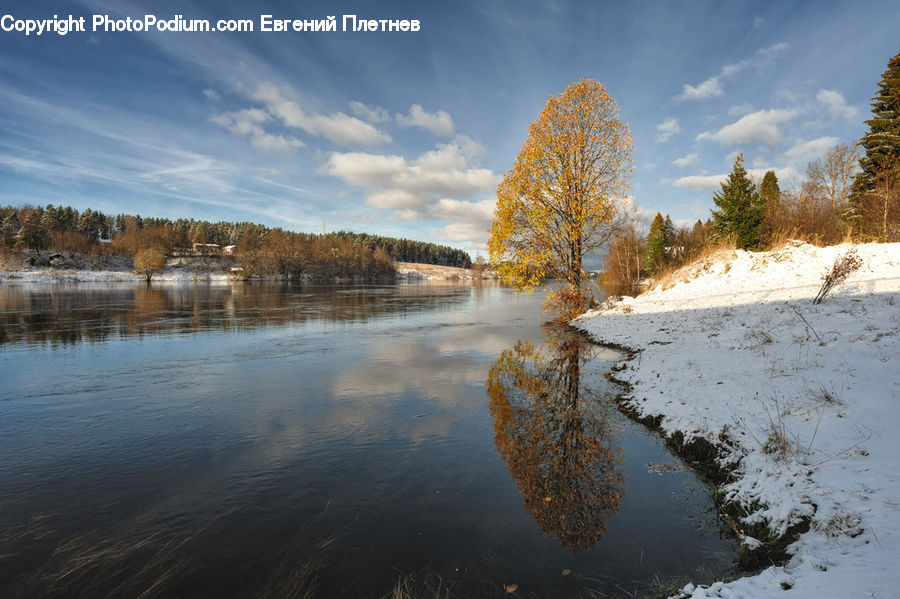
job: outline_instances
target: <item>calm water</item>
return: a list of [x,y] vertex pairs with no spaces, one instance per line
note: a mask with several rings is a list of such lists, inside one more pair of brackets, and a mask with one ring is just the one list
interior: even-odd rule
[[694,573],[698,567],[719,575],[731,567],[735,547],[719,537],[708,489],[664,450],[657,438],[618,414],[609,398],[616,389],[601,376],[618,356],[558,328],[540,328],[539,294],[524,297],[499,286],[411,284],[342,287],[81,285],[0,287],[0,596],[382,597],[402,581],[415,593],[449,588],[454,596],[505,596],[506,585],[516,585],[518,597],[572,597],[631,592],[653,579]]

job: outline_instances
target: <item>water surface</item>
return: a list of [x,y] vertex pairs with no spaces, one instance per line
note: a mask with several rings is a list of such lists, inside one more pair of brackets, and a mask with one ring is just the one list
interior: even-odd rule
[[667,452],[656,437],[618,414],[611,399],[617,389],[602,376],[619,356],[558,328],[540,328],[540,295],[524,296],[493,284],[408,284],[314,287],[263,285],[71,285],[0,286],[0,596],[381,597],[401,583],[414,590],[450,588],[452,596],[504,596],[509,584],[520,597],[572,597],[631,592],[651,581],[704,571],[718,575],[730,569],[735,548],[719,536],[707,488]]

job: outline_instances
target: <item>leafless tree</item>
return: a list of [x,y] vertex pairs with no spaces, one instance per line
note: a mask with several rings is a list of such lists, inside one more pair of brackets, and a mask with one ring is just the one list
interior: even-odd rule
[[822,187],[831,201],[833,210],[839,209],[843,210],[848,199],[853,176],[858,169],[859,156],[856,147],[843,143],[831,147],[825,154],[823,158],[814,160],[808,164],[806,175],[808,179],[817,185]]

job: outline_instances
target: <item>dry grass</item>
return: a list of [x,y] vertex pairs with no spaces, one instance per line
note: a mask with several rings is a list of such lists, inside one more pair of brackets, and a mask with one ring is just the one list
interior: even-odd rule
[[680,282],[688,282],[703,273],[709,272],[715,264],[722,263],[726,273],[730,267],[730,261],[735,255],[736,245],[733,239],[707,245],[694,260],[684,265],[666,268],[651,279],[647,289],[653,289],[660,285],[663,290],[668,289]]

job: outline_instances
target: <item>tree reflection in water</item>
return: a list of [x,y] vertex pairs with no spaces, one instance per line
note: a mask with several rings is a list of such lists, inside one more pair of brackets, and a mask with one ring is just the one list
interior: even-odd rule
[[619,509],[624,493],[624,473],[617,469],[622,460],[622,450],[598,391],[582,381],[582,367],[594,357],[594,348],[573,331],[559,326],[548,325],[542,328],[548,338],[541,348],[528,341],[519,341],[512,350],[505,350],[490,370],[487,390],[495,433],[495,446],[517,483],[525,504],[543,531],[553,535],[576,552],[590,550],[605,533],[607,520]]

